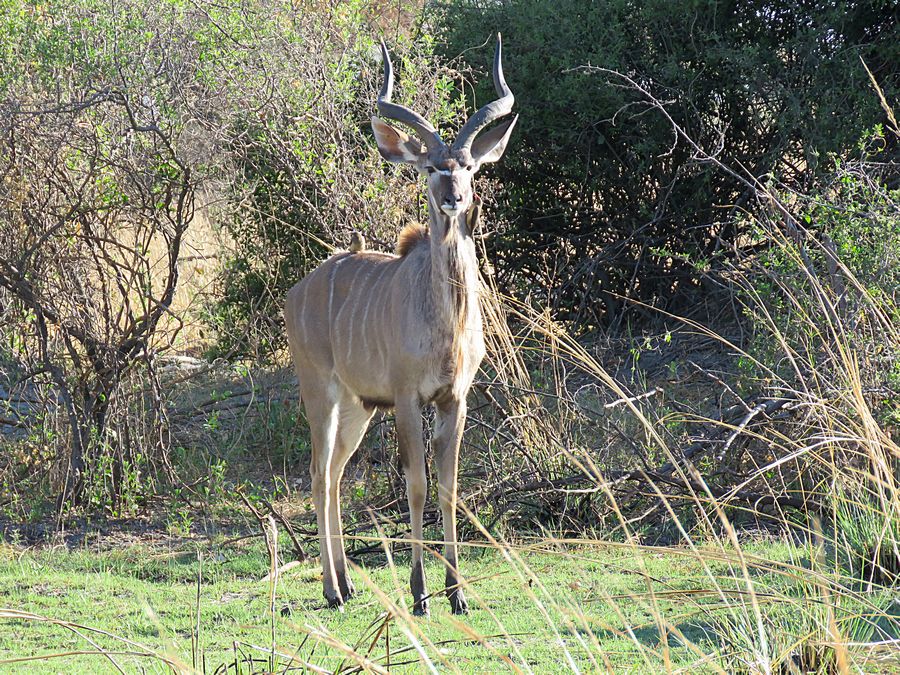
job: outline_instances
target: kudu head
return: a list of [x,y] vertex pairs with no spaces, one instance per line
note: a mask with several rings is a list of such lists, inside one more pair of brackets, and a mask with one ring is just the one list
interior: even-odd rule
[[485,105],[469,118],[450,147],[443,142],[434,126],[419,114],[390,100],[393,87],[393,73],[390,59],[383,40],[381,46],[384,64],[384,83],[377,102],[379,111],[382,116],[402,123],[414,130],[417,137],[412,137],[388,124],[378,117],[372,117],[372,126],[381,155],[388,161],[411,164],[427,177],[430,208],[433,214],[442,214],[451,219],[468,211],[473,201],[473,177],[483,164],[497,161],[501,158],[517,120],[516,116],[479,135],[480,131],[492,122],[511,113],[514,97],[504,78],[502,67],[502,45],[498,35],[493,67],[494,86],[500,98]]

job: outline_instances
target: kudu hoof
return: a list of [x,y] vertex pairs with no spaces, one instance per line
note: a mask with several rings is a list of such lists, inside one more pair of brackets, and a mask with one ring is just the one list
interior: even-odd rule
[[348,578],[345,582],[340,584],[341,592],[342,596],[345,601],[353,597],[357,594],[355,587],[351,581]]
[[464,596],[460,591],[450,592],[449,597],[452,615],[463,615],[468,614],[469,609],[468,604]]
[[427,599],[423,599],[418,601],[414,602],[413,611],[413,615],[417,616],[428,617],[430,613]]

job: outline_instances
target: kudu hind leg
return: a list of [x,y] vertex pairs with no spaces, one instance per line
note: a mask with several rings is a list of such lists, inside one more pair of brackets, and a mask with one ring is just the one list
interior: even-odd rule
[[410,580],[411,591],[414,599],[413,612],[417,615],[427,615],[428,611],[427,594],[423,560],[423,526],[424,506],[427,488],[424,445],[422,433],[422,417],[421,410],[416,396],[406,401],[397,401],[395,412],[397,434],[401,461],[406,477],[411,529],[412,566]]
[[435,431],[433,443],[437,468],[439,502],[442,513],[445,547],[446,573],[445,582],[452,613],[457,614],[466,614],[469,608],[460,582],[457,555],[456,509],[459,449],[466,416],[466,401],[450,401],[436,405]]
[[341,398],[338,410],[338,429],[330,476],[330,483],[327,488],[332,497],[329,501],[329,519],[334,537],[331,552],[338,586],[344,601],[355,595],[355,590],[347,570],[345,550],[342,529],[342,520],[340,500],[340,483],[347,464],[357,448],[365,432],[374,411],[368,411],[348,391]]
[[334,470],[333,460],[338,432],[338,410],[337,401],[321,395],[331,389],[327,385],[319,388],[319,397],[302,395],[310,428],[312,450],[310,468],[312,495],[317,517],[320,547],[320,557],[323,573],[323,594],[330,607],[342,606],[344,599],[340,590],[335,561],[335,548],[339,543],[339,534],[336,541],[335,532],[339,532],[339,526],[332,518],[334,495],[330,487],[332,482],[331,475]]

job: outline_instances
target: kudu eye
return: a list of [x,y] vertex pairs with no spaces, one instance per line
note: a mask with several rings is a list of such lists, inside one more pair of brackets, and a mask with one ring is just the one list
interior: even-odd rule
[[469,171],[470,172],[474,170],[474,165],[470,165],[472,164],[465,166],[465,170]]
[[435,168],[431,166],[427,166],[425,170],[429,173],[427,174],[434,174],[436,170]]

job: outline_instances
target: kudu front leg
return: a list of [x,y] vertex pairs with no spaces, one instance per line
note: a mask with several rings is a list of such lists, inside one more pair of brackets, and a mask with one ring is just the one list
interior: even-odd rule
[[[323,571],[323,593],[330,607],[341,607],[355,592],[347,568],[342,531],[340,496],[341,479],[348,462],[358,445],[372,416],[372,411],[366,410],[347,390],[339,390],[336,403],[326,399],[322,402],[311,396],[307,397],[306,409],[310,423],[312,446],[311,470],[312,492],[317,515],[320,540],[320,555]],[[328,392],[329,384],[321,387]]]
[[456,511],[459,449],[466,416],[466,404],[464,400],[452,400],[436,405],[435,433],[433,442],[437,467],[439,504],[441,508],[444,531],[446,570],[445,583],[453,614],[466,614],[469,608],[460,581],[457,556]]
[[417,615],[428,615],[427,593],[423,560],[423,524],[424,506],[427,488],[421,407],[418,403],[418,397],[414,396],[409,400],[396,402],[395,414],[399,451],[406,478],[411,530],[412,565],[410,581],[411,590],[414,600],[413,613]]

